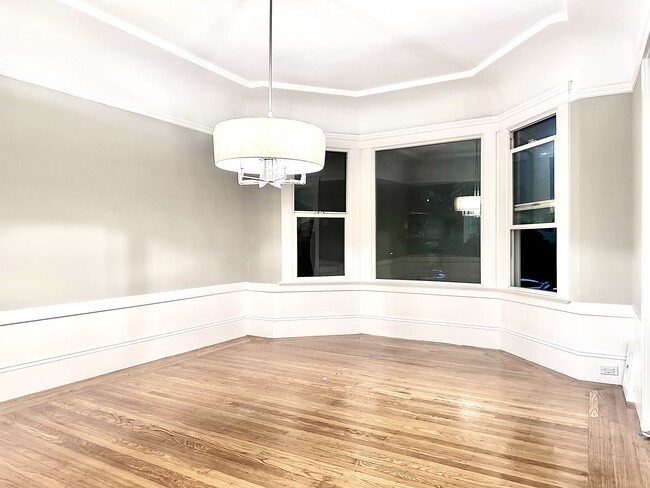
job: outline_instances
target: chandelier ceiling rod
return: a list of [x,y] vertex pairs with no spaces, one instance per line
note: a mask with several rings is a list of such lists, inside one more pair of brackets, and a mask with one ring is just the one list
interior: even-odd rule
[[268,71],[269,75],[268,88],[268,113],[267,117],[272,119],[272,90],[273,68],[273,57],[272,53],[273,37],[272,33],[273,29],[273,0],[269,0],[269,40]]

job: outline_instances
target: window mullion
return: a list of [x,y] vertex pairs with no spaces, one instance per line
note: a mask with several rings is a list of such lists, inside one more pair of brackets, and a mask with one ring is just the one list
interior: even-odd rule
[[345,218],[347,214],[344,212],[317,212],[299,211],[295,211],[294,214],[295,217],[301,217],[324,218]]
[[522,145],[515,148],[511,148],[511,153],[513,154],[545,144],[549,142],[555,141],[556,135],[551,136]]

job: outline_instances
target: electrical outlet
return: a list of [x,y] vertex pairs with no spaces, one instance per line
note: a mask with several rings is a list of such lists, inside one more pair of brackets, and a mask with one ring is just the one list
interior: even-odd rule
[[600,374],[603,375],[609,375],[618,376],[618,367],[616,366],[600,366]]

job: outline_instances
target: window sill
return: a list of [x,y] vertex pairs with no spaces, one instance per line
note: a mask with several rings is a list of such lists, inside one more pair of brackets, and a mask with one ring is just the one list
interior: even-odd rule
[[291,280],[278,282],[278,285],[282,286],[303,285],[320,285],[325,284],[332,285],[343,284],[348,285],[354,283],[347,278],[343,276],[325,276],[323,277],[313,277],[295,278]]
[[526,289],[509,286],[508,288],[499,290],[510,295],[529,298],[537,300],[542,300],[555,303],[568,304],[572,302],[568,297],[547,291]]

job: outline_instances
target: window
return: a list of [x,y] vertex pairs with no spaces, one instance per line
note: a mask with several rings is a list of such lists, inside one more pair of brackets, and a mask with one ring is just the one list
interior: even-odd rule
[[555,215],[555,156],[556,116],[554,115],[535,123],[511,132],[511,138],[513,201],[511,235],[512,243],[512,286],[553,292],[557,292],[557,227]]
[[345,227],[346,205],[346,153],[327,151],[324,169],[317,173],[308,174],[305,186],[294,186],[294,210],[297,248],[297,277],[345,276]]
[[447,282],[481,283],[480,258],[480,182],[481,140],[474,139],[462,141],[378,151],[376,157],[376,278],[383,279],[416,280]]

